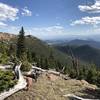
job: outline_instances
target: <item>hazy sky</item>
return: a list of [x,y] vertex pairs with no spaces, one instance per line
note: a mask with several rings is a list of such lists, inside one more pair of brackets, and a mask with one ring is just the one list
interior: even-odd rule
[[56,38],[65,37],[73,35],[89,35],[100,34],[100,0],[0,0],[0,31],[4,32],[8,32],[16,34],[18,34],[19,29],[20,31],[21,26],[25,26],[24,27],[26,34],[31,34],[40,38],[46,39],[49,38]]

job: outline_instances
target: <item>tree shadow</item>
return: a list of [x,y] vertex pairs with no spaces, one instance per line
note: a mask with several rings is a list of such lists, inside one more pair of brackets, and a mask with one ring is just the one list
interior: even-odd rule
[[90,99],[95,99],[100,100],[100,89],[93,89],[87,88],[84,90],[78,92],[84,93],[85,94],[82,96],[80,97]]

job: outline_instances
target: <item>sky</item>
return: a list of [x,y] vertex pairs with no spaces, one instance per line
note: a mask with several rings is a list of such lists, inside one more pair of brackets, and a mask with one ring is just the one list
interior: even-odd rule
[[100,33],[100,0],[0,0],[0,31],[2,32],[6,32],[16,34],[18,34],[22,26],[23,26],[26,34],[32,35],[37,37],[41,39],[47,39],[64,38],[70,36],[84,36],[99,35]]

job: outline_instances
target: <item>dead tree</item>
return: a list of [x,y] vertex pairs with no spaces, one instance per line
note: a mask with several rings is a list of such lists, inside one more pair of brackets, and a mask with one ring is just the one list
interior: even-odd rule
[[72,51],[70,47],[69,46],[69,50],[72,62],[73,68],[75,69],[76,73],[76,77],[80,76],[79,75],[79,62],[78,58],[75,57],[73,52]]

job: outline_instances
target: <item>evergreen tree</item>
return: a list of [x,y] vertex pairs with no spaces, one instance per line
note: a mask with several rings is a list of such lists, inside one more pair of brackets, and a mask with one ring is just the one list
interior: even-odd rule
[[50,52],[49,59],[52,59],[53,61],[54,58],[52,50]]
[[87,77],[87,81],[90,83],[96,84],[97,77],[97,73],[96,68],[95,66],[92,66],[88,72]]
[[11,43],[9,47],[8,53],[8,57],[9,55],[11,57],[16,55],[16,46],[15,45]]
[[17,54],[16,54],[19,59],[21,60],[25,60],[27,58],[26,54],[25,43],[25,38],[24,33],[25,35],[24,28],[22,26],[20,33],[19,31],[19,35],[17,43]]
[[52,50],[51,51],[49,57],[49,68],[55,68],[56,66],[56,64],[54,56]]
[[100,71],[98,71],[97,76],[97,86],[99,86],[100,88]]
[[29,49],[28,51],[27,49],[27,58],[29,62],[30,62],[34,61],[32,59],[32,54]]
[[34,62],[37,62],[38,57],[37,59],[36,54],[37,53],[33,52],[31,53],[32,59]]
[[56,70],[60,72],[61,72],[61,71],[63,68],[60,62],[58,61],[56,61]]
[[4,42],[2,42],[4,41],[0,42],[0,53],[8,55],[7,54],[7,49],[8,49]]
[[36,63],[37,62],[36,66],[39,67],[40,67],[41,63],[40,65],[40,58],[37,58],[37,59]]
[[40,67],[43,68],[44,68],[44,63],[42,55],[40,58]]
[[48,69],[49,67],[49,62],[47,58],[45,58],[45,62],[44,69]]

